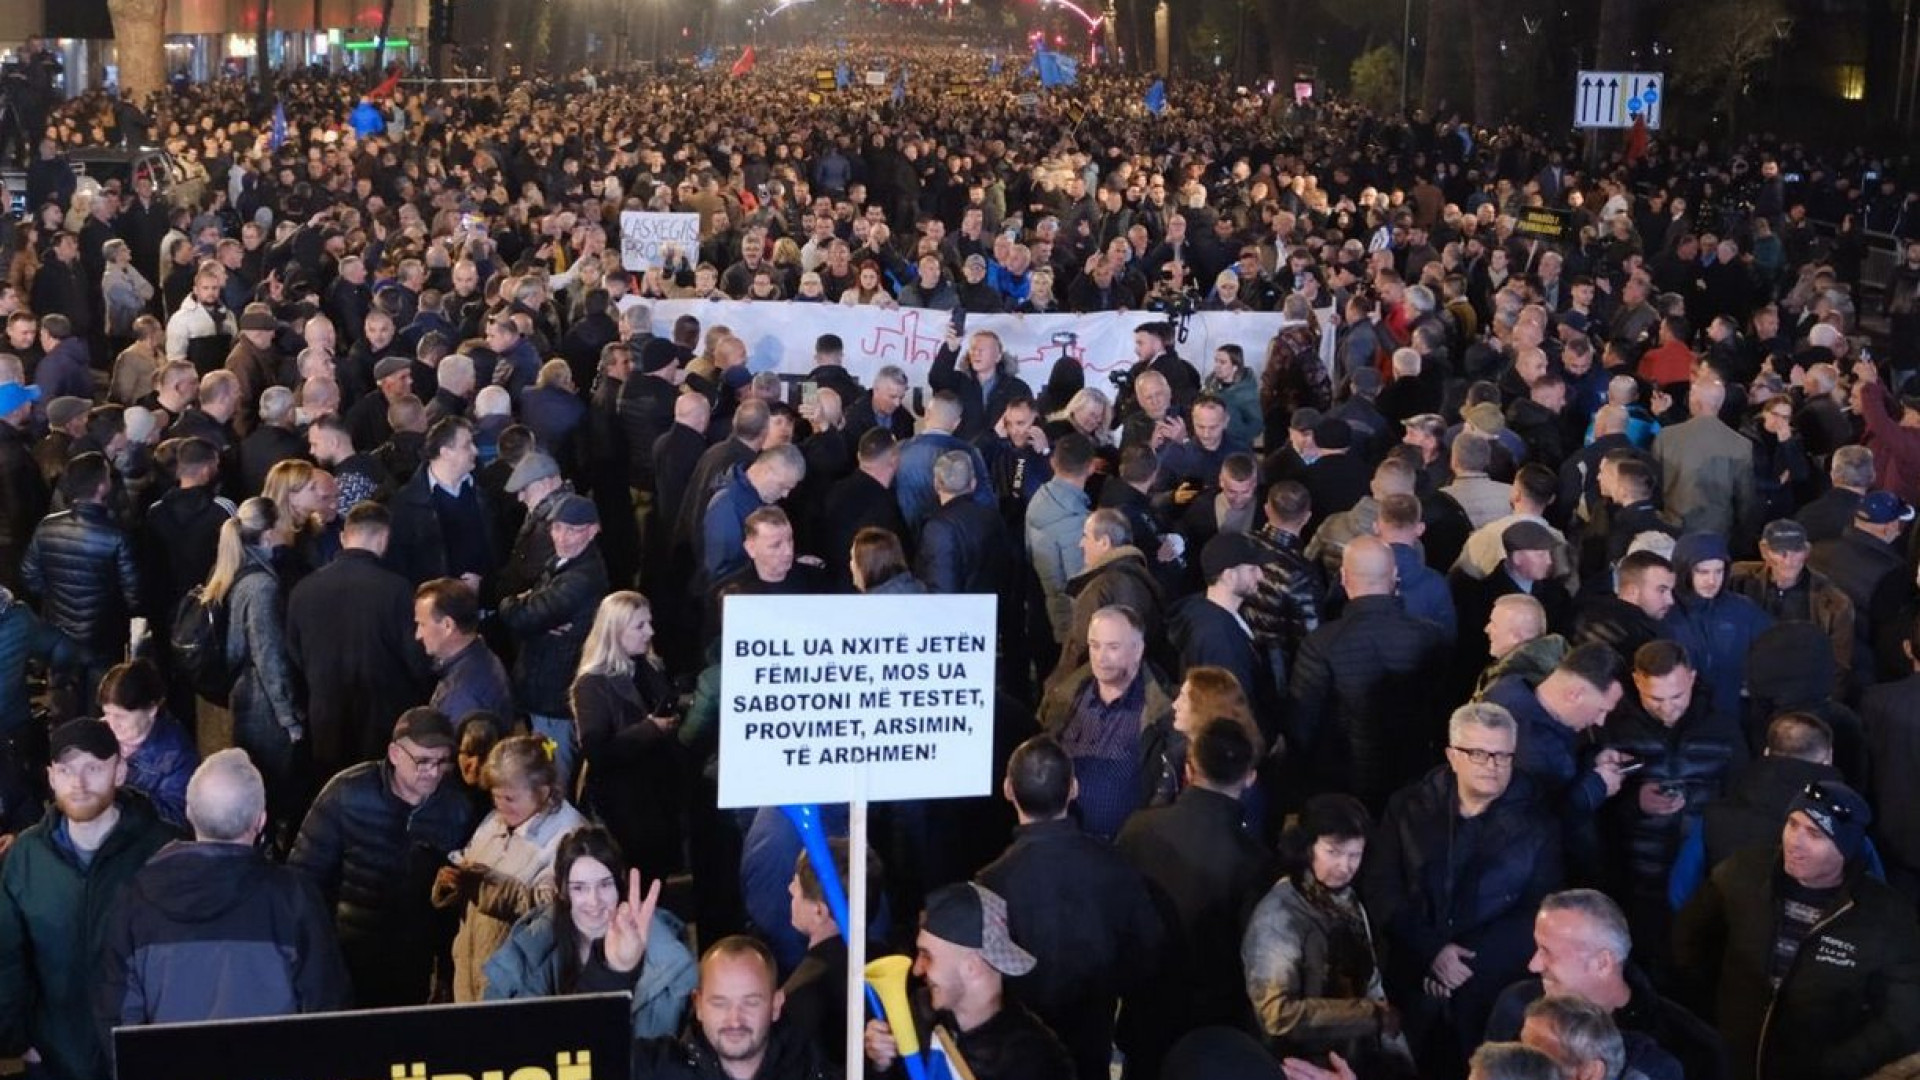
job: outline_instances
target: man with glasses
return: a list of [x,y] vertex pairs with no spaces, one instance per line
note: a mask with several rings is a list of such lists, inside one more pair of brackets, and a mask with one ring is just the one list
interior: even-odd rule
[[1865,870],[1869,806],[1858,793],[1836,780],[1809,783],[1791,805],[1778,845],[1748,848],[1722,862],[1676,919],[1676,961],[1727,1040],[1736,1075],[1768,1079],[1866,1076],[1920,1048],[1920,933],[1909,901]]
[[1518,736],[1513,715],[1497,705],[1478,703],[1457,708],[1449,719],[1446,764],[1391,798],[1366,862],[1361,888],[1375,926],[1383,927],[1391,944],[1382,974],[1389,999],[1403,1014],[1405,1032],[1419,1062],[1459,1066],[1482,1038],[1496,995],[1525,972],[1533,947],[1529,926],[1539,903],[1561,884],[1563,861],[1558,825],[1536,800],[1531,779],[1514,774]]
[[418,1005],[426,1003],[435,959],[442,951],[444,933],[430,903],[431,882],[451,852],[465,845],[474,825],[471,803],[453,786],[442,784],[455,760],[455,729],[446,715],[428,707],[415,707],[399,716],[384,760],[364,762],[337,774],[320,794],[303,825],[287,864],[313,881],[331,909],[353,987],[356,1006],[363,1008]]

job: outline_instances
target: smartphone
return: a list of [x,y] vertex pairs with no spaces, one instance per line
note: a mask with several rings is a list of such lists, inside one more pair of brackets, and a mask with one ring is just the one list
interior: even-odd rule
[[968,312],[962,308],[955,308],[951,314],[951,325],[953,332],[956,336],[964,336]]
[[800,383],[801,395],[801,405],[806,406],[817,406],[819,391],[819,384],[811,379]]

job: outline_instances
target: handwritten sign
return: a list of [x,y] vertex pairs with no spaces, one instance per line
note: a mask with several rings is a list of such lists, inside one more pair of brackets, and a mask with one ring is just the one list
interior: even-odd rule
[[733,596],[724,601],[718,805],[725,808],[848,801],[857,795],[875,801],[981,796],[990,793],[992,769],[996,597],[966,596]]
[[695,213],[624,211],[620,220],[620,247],[622,268],[631,271],[643,271],[663,263],[663,248],[672,246],[691,261],[697,261],[700,242],[700,215]]

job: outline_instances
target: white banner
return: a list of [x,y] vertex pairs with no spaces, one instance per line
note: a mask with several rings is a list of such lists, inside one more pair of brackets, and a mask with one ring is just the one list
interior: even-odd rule
[[700,215],[696,213],[623,211],[620,220],[620,250],[622,267],[629,271],[643,271],[662,262],[661,250],[664,245],[674,245],[691,260],[698,260],[700,240]]
[[722,643],[718,805],[725,808],[982,796],[992,791],[996,598],[987,594],[937,596],[735,596],[725,599]]
[[[877,369],[889,364],[901,367],[915,386],[922,386],[952,319],[948,312],[925,309],[780,302],[675,300],[651,303],[654,333],[668,336],[677,317],[690,314],[701,322],[702,340],[713,325],[725,326],[748,344],[750,369],[800,376],[812,369],[815,338],[828,332],[839,336],[845,345],[847,370],[868,385]],[[965,332],[990,331],[998,335],[1007,353],[1019,358],[1020,374],[1037,396],[1058,360],[1072,359],[1086,371],[1086,384],[1111,392],[1107,377],[1134,363],[1133,331],[1138,326],[1166,318],[1151,312],[1026,315],[968,315]],[[1213,353],[1221,345],[1241,346],[1250,372],[1258,375],[1282,317],[1278,313],[1200,312],[1179,323],[1176,351],[1204,376],[1210,373]]]

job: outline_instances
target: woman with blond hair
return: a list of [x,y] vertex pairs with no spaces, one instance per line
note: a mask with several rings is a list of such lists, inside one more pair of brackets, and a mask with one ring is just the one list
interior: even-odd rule
[[247,499],[221,527],[214,567],[201,589],[203,603],[224,608],[227,624],[225,655],[230,670],[237,673],[230,699],[234,745],[246,751],[265,779],[272,829],[293,829],[303,800],[295,785],[295,745],[305,738],[304,721],[295,692],[293,673],[285,645],[285,593],[273,555],[290,541],[290,530],[273,501],[261,496]]
[[433,885],[431,902],[440,909],[462,908],[463,914],[453,945],[455,1002],[464,1003],[482,1000],[487,985],[483,968],[522,916],[555,899],[554,858],[561,839],[588,822],[563,796],[548,743],[538,736],[526,735],[500,740],[488,753],[481,779],[494,807],[480,823],[466,847],[449,855],[450,865],[440,868]]
[[679,702],[652,647],[654,632],[650,602],[641,593],[623,590],[602,599],[583,648],[570,699],[585,768],[579,787],[581,804],[603,822],[635,864],[650,877],[669,875],[681,869],[680,762],[676,733],[680,720]]

